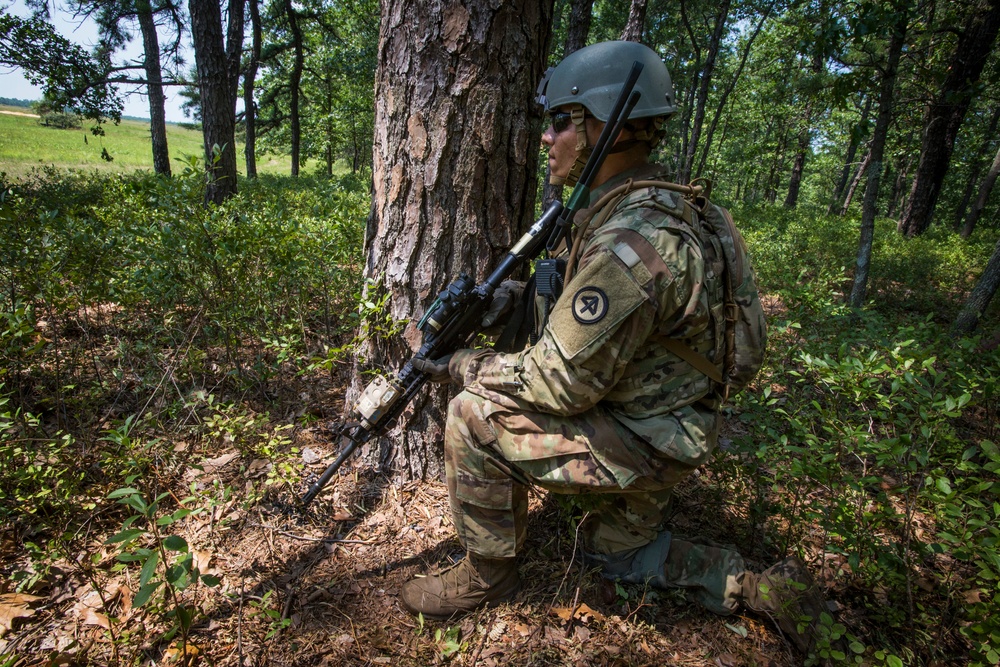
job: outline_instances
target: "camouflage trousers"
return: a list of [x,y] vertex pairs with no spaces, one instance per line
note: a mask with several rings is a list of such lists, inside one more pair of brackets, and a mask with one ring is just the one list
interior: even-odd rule
[[[571,417],[511,409],[464,390],[450,402],[445,434],[445,465],[452,515],[460,541],[469,551],[485,557],[510,557],[519,553],[525,541],[528,513],[528,484],[535,484],[555,493],[590,495],[594,509],[582,528],[584,551],[611,556],[636,551],[654,542],[664,527],[673,487],[693,471],[691,467],[663,456],[635,437],[599,407]],[[665,568],[665,579],[659,585],[697,589],[695,598],[714,611],[727,614],[736,609],[737,576],[743,571],[743,560],[734,550],[707,551],[699,545],[674,539]]]

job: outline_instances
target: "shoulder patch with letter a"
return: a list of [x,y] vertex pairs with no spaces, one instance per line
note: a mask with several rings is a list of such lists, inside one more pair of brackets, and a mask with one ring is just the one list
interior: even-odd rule
[[607,314],[609,304],[608,297],[602,289],[594,286],[586,286],[577,291],[573,298],[572,311],[575,319],[582,324],[593,324],[599,322]]

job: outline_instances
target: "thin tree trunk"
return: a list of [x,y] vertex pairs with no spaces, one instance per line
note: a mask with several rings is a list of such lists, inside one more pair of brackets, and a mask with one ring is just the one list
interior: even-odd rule
[[977,199],[967,217],[962,232],[962,237],[967,239],[973,232],[980,216],[987,203],[990,194],[1000,172],[1000,150],[998,150],[991,167],[979,190]]
[[870,111],[872,95],[865,95],[865,102],[861,117],[859,121],[854,127],[851,133],[851,138],[841,175],[827,210],[827,215],[831,215],[834,210],[841,202],[841,198],[850,176],[851,167],[856,156],[857,150],[861,142],[861,133],[860,129],[866,125]]
[[943,182],[948,170],[957,135],[976,90],[977,85],[1000,28],[1000,0],[986,0],[986,3],[976,3],[961,34],[945,80],[927,115],[919,163],[907,207],[898,224],[899,231],[910,237],[923,233],[930,225]]
[[810,124],[813,105],[811,98],[803,114],[803,127],[799,130],[798,144],[789,182],[789,187],[783,207],[791,209],[796,207],[808,151],[810,143]]
[[857,189],[862,179],[868,168],[871,158],[871,150],[869,150],[859,164],[855,176],[852,180],[851,185],[844,200],[843,204],[838,214],[842,216],[847,214]]
[[903,202],[901,201],[906,188],[906,183],[913,160],[912,155],[907,155],[897,160],[898,168],[896,177],[890,194],[886,217],[893,218]]
[[952,326],[952,335],[957,336],[969,335],[977,328],[982,317],[1000,286],[1000,241],[999,239],[983,273],[980,277]]
[[774,6],[773,2],[768,5],[747,41],[737,69],[735,73],[722,94],[705,137],[705,144],[703,148],[695,176],[701,176],[703,172],[712,143],[714,133],[721,118],[730,95],[735,88],[741,76],[755,40]]
[[862,211],[862,218],[858,252],[856,262],[854,280],[849,300],[850,307],[860,309],[864,304],[866,299],[874,232],[876,209],[885,146],[892,115],[893,96],[900,58],[905,41],[909,20],[909,13],[908,5],[896,8],[897,21],[893,27],[888,49],[887,62],[880,85],[879,98],[879,110],[869,152],[868,181],[865,190]]
[[[552,16],[552,1],[514,0],[496,4],[478,0],[441,7],[430,0],[383,1],[376,78],[372,208],[365,239],[369,283],[365,297],[376,302],[387,296],[385,317],[408,322],[401,336],[384,339],[368,338],[357,353],[366,368],[394,369],[402,365],[421,341],[415,323],[441,290],[463,270],[478,280],[486,275],[533,220],[540,127],[537,108],[528,106],[543,72]],[[447,388],[425,390],[418,395],[391,434],[396,447],[393,468],[399,476],[423,478],[441,473],[440,445]],[[355,392],[362,375],[356,373]]]
[[683,164],[679,178],[680,182],[685,183],[689,181],[705,117],[707,101],[716,62],[725,32],[731,0],[720,0],[715,17],[715,26],[711,36],[705,62],[701,72],[693,120],[691,124],[691,135],[687,145]]
[[257,172],[255,156],[256,152],[256,114],[257,110],[254,95],[255,80],[259,64],[261,51],[262,33],[261,21],[259,9],[259,0],[247,0],[251,22],[252,36],[251,49],[247,66],[244,76],[244,115],[246,130],[245,152],[246,172],[248,178],[257,178]]
[[165,96],[163,91],[159,44],[152,7],[149,0],[137,0],[135,7],[138,21],[143,40],[144,58],[144,67],[147,80],[147,94],[150,113],[150,128],[152,144],[153,164],[155,173],[169,177],[171,173],[169,154],[165,123]]
[[954,225],[956,231],[960,230],[965,220],[969,204],[980,180],[979,178],[990,139],[995,136],[997,127],[1000,122],[1000,104],[998,104],[992,115],[988,129],[983,136],[988,140],[980,142],[975,154],[970,163],[970,171],[960,204],[956,207]]
[[631,4],[627,22],[620,39],[624,41],[642,42],[645,20],[647,9],[647,0],[631,0]]

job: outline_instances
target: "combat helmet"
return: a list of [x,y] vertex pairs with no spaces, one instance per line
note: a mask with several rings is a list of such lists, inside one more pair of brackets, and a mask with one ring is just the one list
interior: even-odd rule
[[[663,135],[662,127],[665,120],[676,111],[674,92],[669,73],[661,58],[650,48],[637,42],[623,41],[610,41],[591,45],[573,52],[555,67],[547,71],[537,89],[536,101],[548,112],[564,106],[569,106],[577,133],[577,160],[565,181],[569,186],[574,184],[590,152],[584,122],[587,113],[603,123],[607,121],[634,62],[639,60],[644,66],[634,89],[642,93],[639,102],[629,115],[630,120],[646,118],[653,119],[648,128],[635,132],[635,141],[647,142],[653,147]],[[561,184],[560,179],[553,177],[553,184]],[[625,125],[634,131],[636,127]]]

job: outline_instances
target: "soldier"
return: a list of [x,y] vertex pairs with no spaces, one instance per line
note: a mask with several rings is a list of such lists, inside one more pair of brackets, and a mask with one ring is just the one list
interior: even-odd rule
[[689,589],[698,602],[718,614],[732,614],[741,602],[774,615],[782,628],[804,651],[810,647],[813,632],[799,632],[804,615],[815,621],[823,607],[804,567],[797,559],[786,560],[761,575],[748,571],[739,553],[708,542],[675,538],[664,526],[672,488],[710,457],[717,444],[721,386],[668,349],[675,340],[721,365],[723,353],[722,277],[706,268],[706,257],[721,254],[690,229],[691,218],[675,191],[631,184],[665,179],[664,169],[649,162],[651,151],[664,134],[664,123],[676,110],[668,70],[653,50],[633,42],[606,42],[576,51],[544,76],[538,98],[551,120],[543,136],[553,183],[575,184],[635,60],[645,65],[636,87],[642,96],[594,180],[590,206],[577,216],[578,250],[570,253],[565,288],[533,345],[517,353],[465,349],[438,361],[413,360],[415,367],[463,389],[449,404],[445,436],[446,472],[452,515],[467,557],[448,569],[404,584],[400,601],[410,612],[438,620],[510,600],[521,586],[515,560],[525,542],[529,483],[558,493],[589,494],[598,505],[582,528],[586,560],[612,579]]

